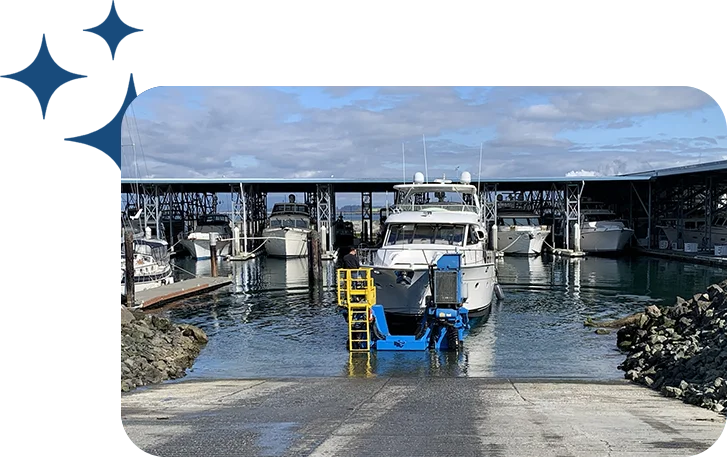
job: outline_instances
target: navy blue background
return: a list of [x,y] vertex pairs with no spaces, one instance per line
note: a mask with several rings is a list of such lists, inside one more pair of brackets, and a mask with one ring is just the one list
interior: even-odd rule
[[637,5],[619,6],[611,2],[600,7],[580,3],[572,10],[557,12],[549,3],[533,7],[516,2],[510,11],[492,5],[446,9],[443,4],[332,4],[325,12],[314,12],[308,2],[291,8],[275,3],[270,10],[233,4],[226,7],[179,3],[154,11],[151,4],[116,12],[108,5],[49,8],[41,4],[4,6],[2,34],[4,39],[2,176],[3,202],[2,230],[6,272],[2,274],[4,420],[3,455],[71,455],[110,456],[125,455],[116,431],[119,423],[118,328],[116,305],[118,246],[113,236],[118,227],[121,117],[138,88],[152,87],[152,79],[416,79],[420,80],[595,79],[697,80],[697,87],[716,87],[727,82],[727,59],[717,57],[724,44],[724,2],[688,10],[684,4],[660,5],[637,16]]

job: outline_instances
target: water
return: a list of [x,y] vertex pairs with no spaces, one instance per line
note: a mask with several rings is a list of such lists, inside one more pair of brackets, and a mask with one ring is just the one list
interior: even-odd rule
[[[307,285],[307,259],[286,260],[261,258],[246,262],[220,262],[220,275],[233,274],[234,286],[227,290],[187,300],[159,312],[175,321],[197,325],[207,333],[210,339],[185,379],[332,376],[438,376],[576,378],[606,380],[624,378],[617,366],[625,357],[616,348],[616,334],[596,335],[593,328],[582,326],[585,318],[604,319],[618,318],[642,310],[647,304],[672,304],[676,295],[688,297],[727,277],[726,271],[715,268],[645,257],[613,259],[590,257],[585,259],[515,258],[498,259],[498,273],[506,298],[495,305],[488,320],[474,327],[465,341],[465,349],[457,354],[432,352],[349,354],[346,345],[346,322],[336,311],[334,288],[328,287],[310,294]],[[209,274],[209,261],[178,259],[175,263],[191,273]],[[325,282],[333,285],[333,271],[329,261]]]

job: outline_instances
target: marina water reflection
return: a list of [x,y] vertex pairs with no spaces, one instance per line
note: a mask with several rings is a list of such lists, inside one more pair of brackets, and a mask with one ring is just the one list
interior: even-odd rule
[[[589,257],[584,259],[508,257],[497,262],[498,273],[506,298],[494,304],[489,319],[476,325],[465,340],[465,349],[459,353],[437,352],[383,352],[367,354],[349,354],[346,348],[347,331],[344,319],[336,312],[333,263],[325,261],[326,286],[311,293],[308,289],[308,259],[275,259],[263,257],[244,262],[220,262],[220,275],[232,275],[233,286],[208,295],[196,297],[160,311],[175,321],[194,324],[206,331],[210,338],[187,378],[246,378],[300,376],[343,376],[544,377],[610,379],[623,378],[623,373],[616,368],[624,356],[616,350],[615,335],[597,335],[582,323],[586,318],[603,319],[617,318],[640,310],[650,303],[671,304],[676,295],[689,296],[724,278],[726,273],[720,269],[650,258],[605,258]],[[176,259],[175,263],[189,272],[180,274],[209,274],[209,260]]]

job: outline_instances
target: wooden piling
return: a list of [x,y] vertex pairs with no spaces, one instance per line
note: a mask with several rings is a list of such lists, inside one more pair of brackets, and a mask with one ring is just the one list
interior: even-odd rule
[[211,277],[217,277],[217,249],[216,251],[217,235],[219,235],[215,232],[211,232],[209,235],[210,252],[211,272]]
[[308,248],[309,270],[309,285],[321,285],[322,269],[321,246],[319,234],[316,230],[311,230],[308,235]]
[[127,308],[135,306],[134,281],[134,235],[132,229],[126,229],[124,233],[124,243],[125,265],[125,281],[126,303]]

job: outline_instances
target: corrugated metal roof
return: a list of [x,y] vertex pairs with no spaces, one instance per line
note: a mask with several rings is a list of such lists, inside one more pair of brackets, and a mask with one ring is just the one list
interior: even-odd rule
[[646,171],[621,175],[626,177],[643,176],[655,177],[662,176],[669,176],[683,174],[697,173],[713,171],[727,171],[727,160],[723,160],[721,161],[717,161],[691,165]]
[[[339,183],[354,184],[389,184],[393,185],[402,183],[401,179],[391,178],[121,178],[121,184],[157,184],[162,185],[167,184],[178,185],[191,184],[201,185],[208,184],[227,185],[246,184],[335,184]],[[625,175],[623,176],[543,177],[486,178],[482,178],[480,183],[530,183],[600,181],[641,181],[648,180],[652,176],[638,175]],[[476,185],[478,181],[473,179],[472,184]]]
[[[345,178],[341,177],[319,178],[247,178],[224,177],[220,178],[121,178],[122,185],[141,184],[176,185],[215,185],[219,186],[241,184],[266,184],[270,185],[283,184],[303,185],[308,184],[355,184],[359,185],[372,184],[388,184],[393,185],[403,183],[399,178]],[[479,182],[492,184],[501,183],[545,183],[590,182],[643,181],[662,176],[668,176],[715,171],[727,171],[727,160],[713,162],[625,174],[613,176],[562,176],[540,177],[484,177]],[[476,185],[478,181],[473,176],[472,183]]]

